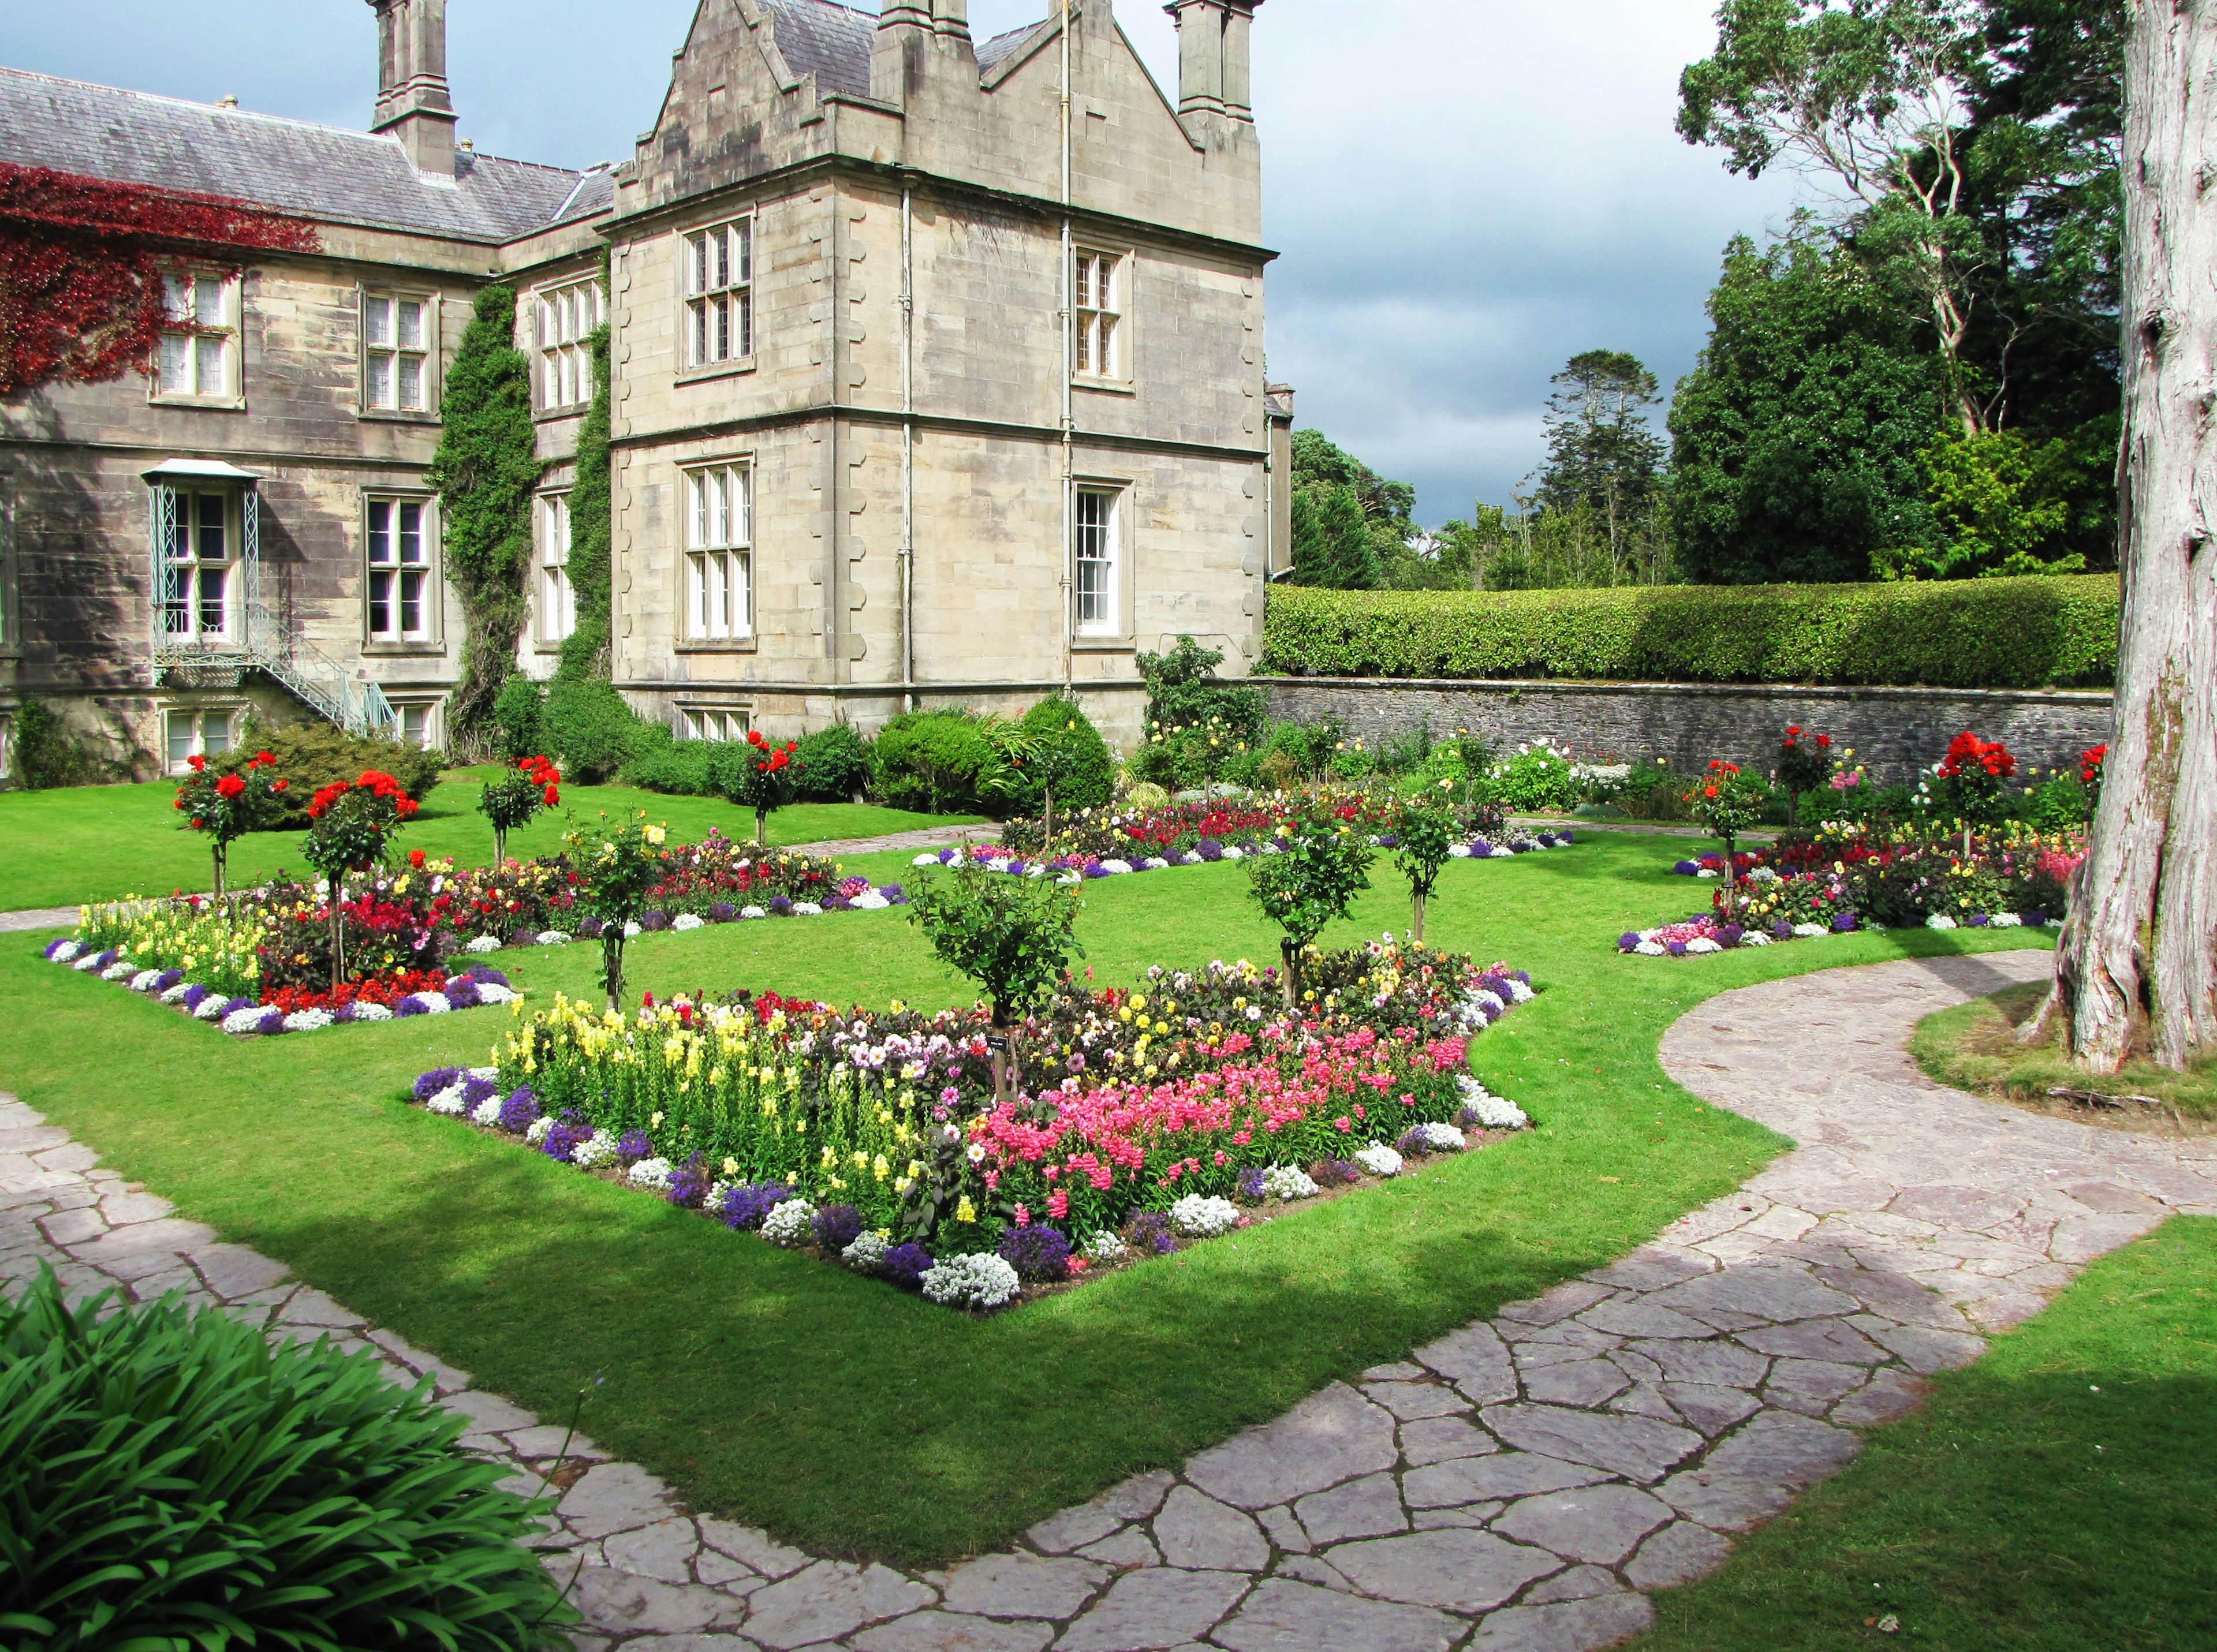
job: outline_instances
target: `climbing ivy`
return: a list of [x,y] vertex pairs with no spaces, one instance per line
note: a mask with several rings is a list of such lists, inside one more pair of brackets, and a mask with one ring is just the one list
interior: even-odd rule
[[532,509],[544,465],[536,455],[529,361],[515,345],[516,297],[512,289],[497,285],[482,288],[445,381],[441,441],[428,476],[442,501],[446,568],[464,609],[466,631],[457,685],[449,700],[449,727],[462,742],[472,741],[489,719],[494,700],[511,669],[528,611],[526,579],[532,556]]
[[576,626],[564,643],[557,677],[571,681],[608,678],[612,617],[611,404],[609,385],[610,332],[604,324],[587,339],[593,367],[594,395],[579,427],[575,464],[576,478],[571,496],[572,540],[568,568],[575,598]]

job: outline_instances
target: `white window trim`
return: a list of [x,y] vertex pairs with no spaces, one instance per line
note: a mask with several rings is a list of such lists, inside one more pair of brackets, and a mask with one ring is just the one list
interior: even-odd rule
[[[1132,385],[1134,339],[1133,289],[1137,262],[1133,249],[1080,244],[1074,248],[1071,291],[1074,313],[1069,371],[1077,383],[1124,388]],[[1105,305],[1089,280],[1080,280],[1078,269],[1097,268],[1101,262],[1108,266],[1109,287]],[[1089,342],[1098,338],[1099,320],[1105,316],[1111,322],[1109,359],[1104,367],[1093,352]]]
[[392,738],[405,743],[404,726],[406,712],[421,709],[423,712],[423,737],[417,749],[440,750],[444,697],[430,698],[404,695],[398,699],[387,698],[394,712]]
[[[752,558],[753,468],[750,459],[733,456],[689,465],[679,468],[677,645],[689,649],[752,649],[755,645],[756,577]],[[744,517],[737,533],[727,532],[722,543],[715,542],[713,521],[703,528],[696,490],[709,476],[723,472],[738,481],[738,508],[727,503],[726,527],[733,517]],[[728,594],[733,562],[740,573],[744,590],[726,632],[719,632],[703,607],[717,587],[711,579],[712,558],[726,558],[721,589]]]
[[[440,323],[442,306],[437,292],[399,287],[376,287],[362,285],[356,289],[356,317],[358,344],[357,410],[359,417],[429,421],[436,416],[439,404]],[[421,359],[420,407],[411,408],[399,406],[400,361],[407,356]],[[372,357],[385,356],[392,359],[393,404],[374,404],[371,399]],[[418,346],[403,347],[398,341],[398,305],[406,301],[423,305],[423,330]],[[373,344],[370,336],[370,304],[381,299],[393,305],[390,342]]]
[[[1070,619],[1073,640],[1081,645],[1127,646],[1133,634],[1133,601],[1130,514],[1131,482],[1125,478],[1080,477],[1075,481],[1071,513],[1072,536],[1067,552],[1071,583]],[[1108,570],[1107,618],[1088,621],[1084,615],[1084,574],[1080,553],[1084,534],[1081,501],[1089,496],[1108,500],[1110,515],[1105,529]]]
[[576,594],[568,567],[574,540],[574,523],[571,513],[572,489],[550,489],[539,495],[535,514],[535,576],[533,602],[540,644],[552,647],[568,638],[576,631]]
[[[754,363],[756,347],[755,234],[756,214],[751,211],[677,231],[676,261],[677,315],[682,336],[678,342],[679,376],[703,376],[750,370]],[[744,317],[738,339],[726,341],[738,347],[720,356],[704,355],[696,347],[699,323],[695,317],[695,305],[715,297],[736,295]],[[696,280],[696,241],[706,235],[742,230],[745,236],[746,256],[740,269],[727,272],[735,278],[720,286],[701,287]]]
[[[229,641],[239,633],[242,593],[238,574],[243,560],[243,496],[237,488],[217,485],[176,488],[176,535],[168,560],[185,610],[186,624],[182,629],[170,629],[165,612],[158,620],[162,638],[167,645],[182,647]],[[206,497],[222,501],[224,557],[219,564],[203,563],[200,558],[198,502]],[[211,629],[202,623],[200,575],[208,567],[220,567],[224,571],[222,624]],[[157,592],[156,607],[165,607]]]
[[[219,302],[224,318],[213,328],[195,320],[163,328],[149,379],[149,401],[160,404],[236,409],[244,406],[243,311],[244,272],[242,268],[181,262],[164,268],[165,322],[169,320],[166,282],[174,276],[191,282],[213,276],[223,284]],[[203,391],[199,387],[199,339],[219,338],[227,385],[219,391]],[[185,360],[192,373],[194,388],[188,390],[164,389],[163,380],[163,359],[168,339],[184,339]]]
[[219,705],[169,706],[163,708],[161,737],[165,774],[175,775],[190,772],[189,761],[172,758],[171,720],[181,716],[193,719],[187,756],[205,755],[206,718],[220,715],[225,724],[226,743],[222,750],[236,749],[243,719],[248,708],[243,705]]
[[674,734],[678,742],[744,740],[752,727],[752,706],[682,703],[678,706]]
[[[441,551],[442,540],[435,495],[403,490],[365,489],[361,498],[362,634],[365,647],[381,650],[418,651],[439,650],[442,644],[443,586]],[[423,629],[421,634],[409,634],[398,626],[398,587],[392,597],[394,625],[384,634],[374,629],[373,574],[381,569],[398,576],[405,568],[398,560],[398,507],[413,504],[422,508],[419,533],[423,555]],[[387,564],[372,564],[372,509],[380,503],[394,506],[392,562]]]
[[[608,323],[608,293],[597,278],[590,276],[554,282],[535,290],[531,296],[531,314],[536,356],[534,407],[542,414],[573,412],[589,406],[593,394],[590,349],[586,341],[591,332]],[[560,329],[568,320],[558,324],[549,313],[550,307],[565,305],[582,288],[585,297],[584,325],[571,337],[560,336]],[[561,384],[575,382],[578,393],[566,399],[557,393]]]

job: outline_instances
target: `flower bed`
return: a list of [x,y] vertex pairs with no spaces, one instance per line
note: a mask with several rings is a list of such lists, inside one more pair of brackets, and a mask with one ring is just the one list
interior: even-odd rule
[[[966,851],[952,848],[918,854],[911,863],[918,867],[950,865],[964,853],[991,871],[1020,876],[1055,876],[1066,883],[1189,866],[1207,865],[1279,853],[1278,826],[1283,823],[1273,822],[1270,835],[1225,841],[1204,836],[1173,860],[1159,854],[1131,859],[1070,853],[1047,860],[1027,859],[1000,844],[970,846]],[[1508,858],[1546,849],[1572,847],[1576,840],[1570,830],[1517,833],[1500,841],[1476,835],[1452,846],[1448,854],[1456,859]],[[1372,842],[1390,849],[1397,845],[1391,834],[1373,834]]]
[[1522,972],[1388,941],[1313,959],[1300,1012],[1288,1009],[1274,971],[1220,962],[1195,973],[1154,971],[1134,989],[1094,990],[1072,981],[1010,1033],[1023,1087],[1009,1103],[993,1105],[986,1011],[847,1011],[774,998],[651,1005],[626,1018],[561,999],[503,1042],[489,1068],[425,1074],[416,1094],[430,1110],[522,1138],[552,1158],[628,1184],[785,1247],[808,1250],[954,1305],[987,1309],[1121,1261],[1216,1235],[1333,1188],[1399,1173],[1410,1158],[1466,1150],[1527,1120],[1465,1071],[1467,1042],[1534,993]]
[[510,1002],[520,996],[498,971],[479,965],[451,975],[434,971],[416,975],[407,983],[373,981],[344,984],[337,994],[312,995],[293,989],[281,989],[274,1001],[263,1002],[191,980],[184,968],[151,963],[117,947],[101,948],[72,937],[50,942],[42,953],[48,960],[119,983],[235,1036],[271,1036],[314,1031],[337,1025],[387,1020]]

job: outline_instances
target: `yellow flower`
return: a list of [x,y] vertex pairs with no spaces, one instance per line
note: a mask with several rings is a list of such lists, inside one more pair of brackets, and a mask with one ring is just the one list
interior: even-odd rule
[[966,1224],[974,1223],[977,1218],[977,1213],[971,1198],[966,1194],[960,1200],[956,1214],[958,1223]]
[[726,1177],[736,1176],[739,1171],[739,1165],[735,1158],[728,1157],[723,1162],[722,1173]]

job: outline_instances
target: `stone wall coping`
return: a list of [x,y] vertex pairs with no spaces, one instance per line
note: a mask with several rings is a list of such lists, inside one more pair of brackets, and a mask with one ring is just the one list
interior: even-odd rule
[[1557,679],[1435,679],[1254,675],[1237,681],[1251,686],[1291,689],[1311,688],[1588,695],[1738,697],[1751,696],[1771,699],[1816,699],[1844,701],[1884,698],[1915,701],[1981,701],[1997,704],[2059,703],[2090,706],[2111,703],[2113,691],[2076,689],[1986,689],[1861,685],[1687,683]]

